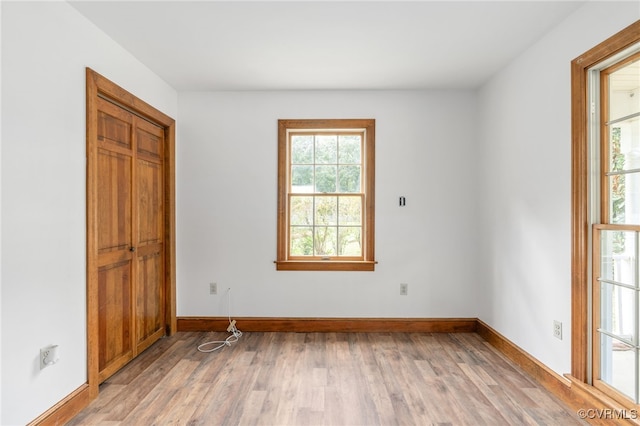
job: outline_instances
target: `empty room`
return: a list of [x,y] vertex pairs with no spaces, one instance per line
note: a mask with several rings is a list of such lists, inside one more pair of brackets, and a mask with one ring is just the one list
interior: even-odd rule
[[640,179],[640,75],[640,4],[636,1],[50,1],[1,1],[0,350],[0,425],[168,424],[347,425],[428,424],[607,424],[640,422]]

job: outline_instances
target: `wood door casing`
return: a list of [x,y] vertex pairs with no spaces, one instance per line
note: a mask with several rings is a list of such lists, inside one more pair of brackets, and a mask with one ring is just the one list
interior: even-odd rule
[[176,332],[175,300],[175,121],[87,67],[87,280],[88,384],[90,397],[95,398],[99,391],[99,384],[162,336]]

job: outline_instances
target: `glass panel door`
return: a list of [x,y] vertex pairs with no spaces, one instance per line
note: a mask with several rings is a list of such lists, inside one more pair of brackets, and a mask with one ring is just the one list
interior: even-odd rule
[[599,343],[599,379],[638,403],[638,345],[639,341],[638,330],[638,312],[640,289],[638,285],[638,231],[614,229],[606,229],[606,225],[596,227],[596,234],[600,241],[598,258],[600,258],[599,272],[596,276],[596,284],[599,288],[599,298],[600,312],[595,316],[599,317],[599,326],[596,331]]
[[639,371],[640,351],[639,320],[640,294],[638,261],[640,221],[640,54],[637,53],[600,71],[601,151],[601,212],[602,224],[594,227],[594,313],[594,381],[613,388],[636,403],[640,402],[640,376]]

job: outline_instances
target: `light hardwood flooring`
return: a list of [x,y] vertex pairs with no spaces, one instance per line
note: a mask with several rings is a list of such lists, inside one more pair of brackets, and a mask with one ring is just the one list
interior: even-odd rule
[[245,333],[236,344],[211,353],[202,353],[197,350],[199,343],[226,338],[226,333],[182,332],[161,340],[101,385],[99,396],[67,425],[406,425],[573,425],[584,424],[574,413],[474,333]]

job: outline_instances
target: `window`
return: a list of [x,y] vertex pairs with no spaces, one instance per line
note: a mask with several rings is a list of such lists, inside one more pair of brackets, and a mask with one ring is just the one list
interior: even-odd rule
[[375,119],[339,119],[335,120],[278,120],[278,218],[276,266],[278,270],[315,270],[374,271],[374,227]]
[[571,378],[592,385],[627,407],[635,408],[640,396],[640,319],[640,269],[638,263],[640,220],[637,205],[640,194],[636,190],[640,169],[635,158],[640,146],[637,121],[640,103],[637,53],[640,49],[640,20],[631,25],[573,60],[571,64],[572,80],[572,298],[572,357]]
[[640,226],[640,52],[592,70],[591,84],[600,87],[599,94],[594,94],[594,98],[599,98],[599,120],[594,120],[600,131],[595,133],[594,138],[600,139],[600,219],[594,227],[593,337],[594,341],[593,374],[595,385],[607,391],[611,387],[637,404],[640,402],[640,374],[638,362],[640,354],[640,283],[638,278],[640,271],[638,260]]

